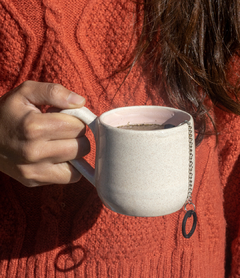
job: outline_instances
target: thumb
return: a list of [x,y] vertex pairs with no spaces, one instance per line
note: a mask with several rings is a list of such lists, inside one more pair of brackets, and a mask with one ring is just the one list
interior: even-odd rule
[[26,81],[20,85],[20,90],[22,95],[32,104],[36,106],[43,105],[50,105],[60,109],[79,108],[85,105],[85,98],[67,89],[63,86],[59,84],[30,81]]

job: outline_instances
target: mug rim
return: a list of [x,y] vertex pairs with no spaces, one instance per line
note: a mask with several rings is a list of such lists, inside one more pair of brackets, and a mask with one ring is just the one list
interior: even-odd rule
[[[172,132],[172,130],[176,130],[176,128],[178,129],[184,126],[185,121],[190,122],[193,124],[193,119],[191,115],[187,112],[176,108],[164,106],[152,105],[137,105],[135,106],[130,106],[118,107],[105,112],[103,114],[102,113],[98,119],[100,123],[104,126],[109,129],[116,129],[120,131],[121,132],[138,132],[136,133],[144,132],[142,133],[148,132],[146,133],[153,132],[163,132],[164,130],[164,133],[168,132]],[[112,114],[119,111],[130,110],[141,109],[143,108],[147,110],[149,109],[164,110],[171,112],[175,112],[183,114],[189,117],[187,118],[189,119],[180,122],[180,123],[173,128],[166,129],[146,130],[121,129],[117,127],[121,126],[119,125],[115,126],[105,122],[103,118],[108,117]]]

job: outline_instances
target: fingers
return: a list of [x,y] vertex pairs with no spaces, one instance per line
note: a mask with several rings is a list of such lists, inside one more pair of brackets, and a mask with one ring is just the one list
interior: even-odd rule
[[56,113],[46,113],[42,114],[31,111],[22,121],[23,129],[23,133],[26,140],[38,140],[43,139],[47,141],[50,140],[56,140],[76,138],[81,136],[85,134],[85,124],[78,119],[74,117],[70,116],[66,114]]
[[0,170],[24,184],[28,186],[34,186],[55,183],[71,183],[79,180],[81,176],[75,168],[66,161],[82,157],[87,154],[90,149],[89,143],[85,135],[85,126],[79,119],[65,114],[55,113],[42,113],[37,107],[41,105],[49,105],[55,108],[55,112],[60,109],[79,108],[85,104],[85,99],[72,92],[58,84],[42,83],[31,81],[27,81],[4,95],[0,100]]
[[70,91],[61,85],[52,83],[44,83],[32,81],[26,81],[19,86],[18,89],[23,97],[31,104],[36,106],[43,105],[50,105],[61,109],[76,108],[84,106],[86,100],[81,96],[80,96],[75,93]]
[[89,141],[86,136],[84,136],[79,138],[75,139],[60,140],[50,141],[43,143],[42,142],[25,144],[22,148],[22,154],[24,158],[24,162],[27,164],[33,164],[46,161],[46,163],[50,163],[54,164],[66,162],[71,160],[80,158],[88,154],[90,150],[90,145]]
[[[47,160],[53,163],[59,163],[69,161],[75,159],[81,158],[88,154],[90,151],[90,143],[86,136],[85,136],[75,139],[53,141],[49,142],[48,147],[49,151],[52,150],[52,155]],[[46,150],[46,156],[47,154],[47,148]]]
[[64,162],[65,163],[53,164],[39,163],[36,165],[30,164],[32,165],[20,165],[19,170],[20,174],[18,180],[24,185],[28,187],[34,187],[52,184],[64,184],[75,183],[80,180],[82,176],[70,163]]

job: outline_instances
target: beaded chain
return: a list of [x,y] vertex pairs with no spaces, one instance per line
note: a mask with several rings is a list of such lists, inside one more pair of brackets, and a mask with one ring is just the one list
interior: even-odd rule
[[[194,138],[193,129],[191,124],[190,121],[186,121],[181,124],[182,125],[186,123],[188,124],[188,128],[189,146],[189,173],[188,188],[188,192],[186,201],[184,207],[186,213],[183,220],[182,227],[182,232],[184,237],[186,238],[190,238],[193,234],[196,228],[197,220],[197,216],[195,210],[195,206],[192,201],[192,194],[194,182],[194,160],[193,162],[194,156],[194,150],[195,152],[194,145]],[[188,219],[189,218],[193,216],[193,219],[194,218],[192,227],[189,233],[187,235],[186,230],[186,223]],[[193,206],[193,210],[187,210],[187,205],[191,205]]]

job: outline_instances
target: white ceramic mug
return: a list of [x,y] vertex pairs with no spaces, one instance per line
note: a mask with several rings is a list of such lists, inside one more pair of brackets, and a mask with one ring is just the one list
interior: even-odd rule
[[[95,170],[83,159],[70,161],[96,188],[98,194],[105,206],[114,211],[123,214],[133,216],[141,216],[145,217],[166,215],[181,209],[191,194],[193,187],[195,163],[195,154],[194,135],[194,127],[193,120],[190,114],[174,108],[155,106],[134,106],[128,107],[117,108],[104,113],[98,117],[85,107],[78,109],[71,109],[60,111],[62,112],[77,117],[90,127],[94,135],[96,142],[96,149]],[[168,129],[152,130],[138,130],[120,129],[119,126],[130,124],[171,124],[177,126]]]

